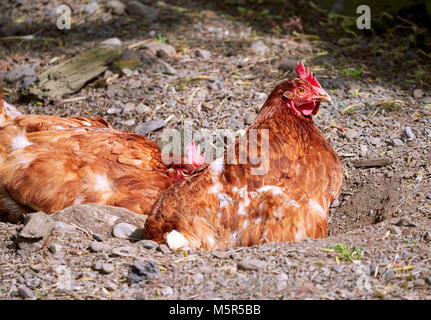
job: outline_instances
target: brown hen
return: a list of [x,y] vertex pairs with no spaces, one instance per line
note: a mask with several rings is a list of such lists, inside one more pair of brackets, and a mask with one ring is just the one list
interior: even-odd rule
[[[160,148],[151,140],[137,134],[114,129],[102,118],[86,118],[82,117],[62,118],[56,116],[34,115],[9,115],[2,104],[0,96],[0,214],[13,221],[19,220],[23,213],[37,211],[52,213],[74,204],[97,203],[123,207],[139,213],[147,214],[162,192],[175,182],[182,179],[202,163],[200,158],[190,159],[190,164],[185,164],[184,157],[181,164],[165,165],[162,160]],[[194,155],[195,147],[193,143],[188,149]]]
[[[165,242],[173,249],[199,248],[208,249],[252,245],[275,241],[296,241],[306,238],[319,238],[327,236],[327,221],[330,204],[339,196],[342,185],[342,169],[338,156],[324,136],[314,125],[311,115],[316,114],[321,102],[331,102],[330,98],[314,77],[301,63],[295,68],[299,78],[285,81],[276,86],[267,99],[254,123],[248,128],[247,133],[242,139],[236,142],[234,157],[229,158],[227,151],[224,156],[201,168],[194,174],[183,181],[170,187],[155,204],[145,226],[146,237],[159,242]],[[257,152],[252,153],[253,145],[257,146]]]

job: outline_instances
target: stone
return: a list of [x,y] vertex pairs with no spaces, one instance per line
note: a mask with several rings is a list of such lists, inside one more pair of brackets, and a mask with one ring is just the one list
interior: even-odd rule
[[337,199],[331,204],[331,208],[335,208],[339,206],[340,205],[340,201]]
[[160,277],[161,273],[160,274],[160,269],[158,265],[155,261],[135,261],[132,265],[129,272],[128,277],[128,282],[131,283],[138,282],[149,279],[155,279]]
[[108,240],[108,237],[106,235],[97,233],[92,235],[94,240],[101,242]]
[[156,251],[161,252],[161,253],[166,254],[171,253],[171,249],[169,249],[169,247],[164,244],[160,244],[156,249]]
[[109,263],[103,263],[100,270],[103,274],[109,274],[114,272],[114,270],[115,270],[113,265]]
[[34,293],[33,290],[29,289],[28,287],[24,285],[20,285],[18,288],[18,293],[21,298],[26,299],[30,299],[34,297]]
[[48,250],[53,254],[58,254],[62,252],[62,247],[63,249],[62,245],[61,245],[57,243],[52,243],[48,246]]
[[124,239],[143,239],[143,230],[136,227],[136,226],[126,223],[120,223],[116,225],[115,225],[112,232],[113,236],[117,238]]
[[131,1],[126,4],[126,12],[131,15],[140,17],[140,23],[142,23],[149,24],[157,19],[159,15],[160,11],[160,9],[151,7],[143,4],[137,1]]
[[118,15],[122,15],[126,12],[125,11],[126,6],[120,1],[115,0],[111,0],[106,3],[106,7],[111,10],[114,14]]
[[102,234],[107,237],[111,237],[113,228],[116,224],[123,222],[131,224],[135,226],[144,226],[147,216],[133,212],[124,208],[109,206],[98,204],[85,204],[83,205],[75,205],[68,207],[57,213],[51,215],[53,219],[78,226],[81,229],[87,231],[90,235],[95,234]]
[[343,269],[343,266],[338,264],[332,266],[332,270],[333,270],[338,273],[341,273]]
[[37,213],[32,213],[25,216],[24,221],[25,226],[19,234],[19,238],[34,239],[43,239],[50,234],[54,227],[55,221],[48,215],[42,212],[35,212]]
[[255,120],[257,115],[254,113],[250,113],[246,116],[245,120],[245,124],[247,125],[251,125],[254,121]]
[[128,104],[127,102],[123,108],[123,111],[126,112],[131,112],[135,110],[136,106],[134,103],[130,102]]
[[153,111],[152,110],[149,106],[148,106],[144,104],[140,103],[142,104],[140,104],[135,108],[137,109],[135,109],[138,114],[147,114]]
[[83,11],[88,14],[93,14],[99,10],[99,4],[95,1],[90,1],[90,2],[83,6]]
[[172,295],[174,291],[173,290],[170,286],[169,286],[162,288],[160,291],[162,295],[168,295],[166,296]]
[[136,256],[138,252],[137,248],[130,246],[123,246],[116,248],[112,249],[112,253],[111,256],[119,256],[128,257],[132,257]]
[[112,107],[110,108],[105,112],[108,114],[119,114],[123,111],[122,110],[121,108]]
[[220,90],[224,88],[224,80],[220,77],[215,77],[217,78],[209,79],[207,81],[207,85],[208,89],[210,89],[216,91]]
[[161,58],[172,58],[176,56],[176,49],[172,46],[166,43],[164,43],[156,41],[151,41],[142,46],[145,48],[155,55]]
[[99,252],[106,252],[108,253],[112,251],[112,247],[109,245],[102,242],[98,242],[94,241],[90,244],[90,249],[91,251],[96,253]]
[[5,81],[11,83],[15,82],[23,78],[30,77],[37,77],[35,71],[33,67],[29,65],[21,65],[10,71],[6,73],[6,74],[4,78]]
[[252,271],[256,271],[264,268],[265,267],[265,263],[262,261],[255,259],[251,259],[247,260],[243,260],[237,263],[237,267],[239,270]]
[[414,139],[415,139],[415,135],[412,130],[411,127],[407,126],[404,130],[408,140],[410,141]]
[[159,60],[159,64],[160,72],[164,74],[171,75],[175,75],[177,72],[175,68],[174,68],[170,65],[164,61],[163,60]]
[[270,49],[260,40],[256,42],[255,42],[251,45],[251,49],[256,53],[259,55],[262,55],[266,53]]
[[399,235],[402,234],[402,231],[400,227],[393,225],[392,225],[388,227],[389,231],[393,234]]
[[207,50],[199,49],[198,48],[195,52],[195,56],[203,59],[206,60],[210,59],[211,55],[211,52]]
[[395,277],[395,273],[390,269],[385,273],[385,277],[384,275],[386,281],[388,281],[394,278]]
[[146,122],[140,125],[136,126],[135,131],[137,133],[142,135],[146,135],[151,132],[158,130],[164,127],[165,125],[165,121],[161,119],[157,119],[152,121]]
[[33,289],[36,288],[40,287],[42,283],[41,279],[37,278],[30,278],[25,281],[26,286]]
[[136,124],[136,120],[134,119],[131,119],[127,120],[123,122],[124,124],[124,125],[128,126],[132,126]]
[[424,93],[421,89],[415,89],[413,93],[414,98],[418,99],[423,97]]
[[101,270],[104,263],[104,261],[100,259],[96,261],[95,262],[92,267],[94,269],[92,270],[99,271]]
[[381,141],[381,139],[377,137],[375,137],[371,139],[370,143],[373,145],[379,145]]
[[138,248],[142,248],[150,250],[154,249],[158,247],[158,243],[154,241],[150,240],[142,240],[140,241],[139,241],[134,245]]
[[398,138],[394,138],[396,139],[393,139],[393,142],[394,146],[398,146],[398,147],[403,145],[404,144],[402,140]]
[[359,132],[356,132],[358,131],[352,129],[348,129],[348,130],[342,133],[342,135],[346,138],[350,140],[355,139],[357,136],[358,138]]
[[56,221],[54,227],[56,229],[62,230],[73,231],[77,230],[76,227],[73,226],[69,224],[60,221]]
[[122,43],[120,39],[115,37],[114,38],[110,38],[105,40],[100,43],[101,46],[114,47],[121,47],[122,45]]

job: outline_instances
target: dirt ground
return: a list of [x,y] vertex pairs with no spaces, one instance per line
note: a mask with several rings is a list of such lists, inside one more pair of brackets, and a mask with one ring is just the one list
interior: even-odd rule
[[[26,114],[84,115],[101,116],[117,128],[133,131],[153,120],[165,120],[164,127],[146,135],[158,142],[167,128],[181,129],[187,121],[192,123],[192,129],[244,129],[251,123],[277,81],[292,77],[294,62],[302,60],[309,65],[334,102],[331,106],[323,105],[314,120],[342,159],[345,180],[341,195],[331,208],[328,238],[290,243],[274,243],[246,248],[231,248],[209,252],[169,252],[159,247],[147,249],[132,241],[109,236],[98,239],[77,228],[56,227],[42,248],[31,255],[16,249],[16,238],[23,225],[0,222],[0,299],[431,299],[431,67],[429,33],[422,29],[426,18],[408,10],[390,19],[379,16],[374,30],[363,31],[352,28],[348,18],[330,16],[305,1],[262,1],[142,1],[159,10],[156,19],[115,12],[105,1],[97,0],[98,6],[94,12],[84,1],[67,1],[72,10],[72,29],[59,31],[56,27],[58,1],[14,0],[0,4],[0,85],[5,88],[5,99]],[[139,67],[116,72],[112,67],[74,94],[51,102],[38,100],[26,94],[27,80],[50,67],[93,47],[96,43],[116,36],[126,47],[152,37],[158,44],[170,45],[156,55],[173,69],[167,71],[148,55],[149,48],[139,47],[128,51],[127,57],[139,60]],[[136,283],[127,282],[133,261],[155,261],[161,274]],[[72,281],[69,286],[58,286],[64,272]],[[20,36],[36,34],[31,41]],[[95,243],[104,244],[100,250],[94,250]],[[23,66],[22,76],[12,77]],[[125,248],[126,254],[118,254],[118,248]]]

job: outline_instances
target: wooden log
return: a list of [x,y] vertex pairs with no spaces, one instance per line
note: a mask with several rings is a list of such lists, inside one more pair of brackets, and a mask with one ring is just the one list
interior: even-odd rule
[[38,81],[35,81],[29,88],[29,93],[40,99],[45,99],[49,101],[60,99],[66,95],[73,93],[79,90],[89,81],[100,75],[107,69],[107,65],[119,58],[123,52],[123,48],[119,39],[110,39],[101,43],[96,47],[47,70],[40,75]]

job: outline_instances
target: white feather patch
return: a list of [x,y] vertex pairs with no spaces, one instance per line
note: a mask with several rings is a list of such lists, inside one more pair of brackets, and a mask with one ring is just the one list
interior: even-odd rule
[[213,161],[209,166],[211,170],[213,182],[217,181],[218,178],[223,171],[224,169],[224,159],[225,158],[221,157]]
[[314,200],[315,199],[310,199],[308,204],[311,209],[318,212],[323,218],[326,218],[326,214],[324,210],[321,205]]
[[12,139],[11,148],[13,150],[23,149],[24,148],[33,144],[23,135],[17,135]]

